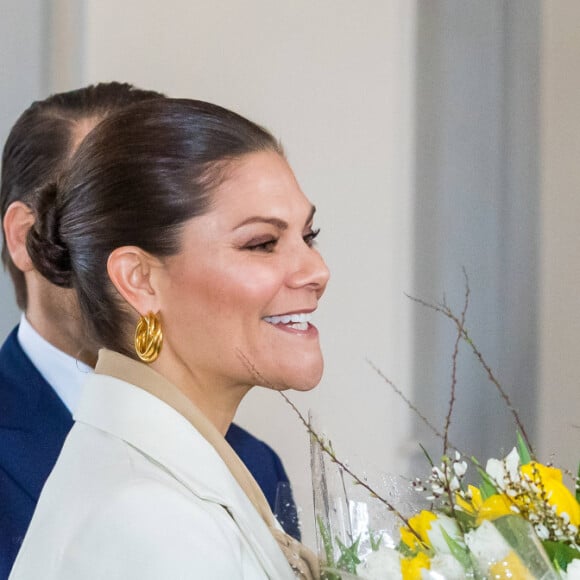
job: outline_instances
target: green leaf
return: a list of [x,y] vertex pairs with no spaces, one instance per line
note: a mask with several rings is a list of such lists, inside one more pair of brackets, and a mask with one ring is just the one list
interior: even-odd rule
[[498,491],[494,483],[490,477],[484,469],[478,466],[477,469],[482,479],[482,481],[479,487],[483,501],[494,495],[498,494]]
[[322,518],[318,515],[316,518],[322,540],[324,548],[326,559],[327,566],[332,568],[336,566],[336,563],[334,559],[334,552],[332,540],[330,532],[327,528],[322,520]]
[[335,572],[331,569],[322,569],[320,579],[323,580],[341,580],[341,578],[340,574]]
[[383,538],[382,534],[379,531],[376,536],[375,536],[373,531],[369,528],[369,538],[371,546],[372,551],[378,551],[382,542]]
[[517,437],[517,449],[521,465],[525,465],[529,464],[532,460],[531,454],[529,449],[521,433],[518,430]]
[[351,573],[356,574],[356,566],[362,562],[358,557],[358,555],[360,536],[349,546],[344,545],[339,538],[336,538],[337,543],[341,552],[341,554],[337,562],[337,568]]
[[413,550],[406,544],[401,540],[398,544],[396,548],[405,558],[410,558],[416,555],[417,554],[417,550]]
[[580,558],[580,551],[560,542],[550,541],[544,541],[542,543],[550,560],[554,563],[554,566],[565,571],[572,560]]
[[411,548],[405,544],[401,539],[395,549],[405,558],[414,558],[417,554],[421,553],[425,553],[430,559],[435,555],[435,551],[431,548],[425,544],[417,544],[415,548]]
[[466,531],[470,530],[475,529],[476,525],[476,515],[468,513],[460,509],[454,509],[453,517],[457,520],[459,525],[462,530]]
[[471,559],[469,551],[465,546],[463,546],[449,535],[441,525],[440,529],[453,557],[460,563],[463,568],[467,571],[471,569]]
[[425,456],[427,460],[431,466],[432,468],[434,465],[434,463],[427,450],[420,442],[419,445]]

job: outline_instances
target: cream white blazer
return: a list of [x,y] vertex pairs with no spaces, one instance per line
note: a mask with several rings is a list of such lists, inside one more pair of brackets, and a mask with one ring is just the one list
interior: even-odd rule
[[113,376],[96,374],[88,378],[73,426],[55,467],[44,488],[29,529],[10,576],[10,580],[229,580],[294,579],[294,574],[272,534],[212,444],[178,411],[146,390]]

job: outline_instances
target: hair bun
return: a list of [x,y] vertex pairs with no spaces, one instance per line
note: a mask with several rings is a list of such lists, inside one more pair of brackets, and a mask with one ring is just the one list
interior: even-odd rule
[[60,234],[60,214],[58,206],[58,183],[52,183],[35,191],[33,210],[35,214],[35,221],[28,233],[26,243],[28,252],[34,266],[39,273],[52,283],[61,287],[72,288],[72,274],[70,253]]

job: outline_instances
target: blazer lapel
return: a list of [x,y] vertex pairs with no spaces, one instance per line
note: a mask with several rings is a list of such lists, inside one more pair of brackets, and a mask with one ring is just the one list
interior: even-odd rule
[[90,424],[119,438],[140,450],[171,473],[174,477],[199,498],[225,506],[236,522],[242,535],[270,578],[281,579],[293,579],[294,575],[270,531],[215,449],[186,418],[160,399],[142,389],[124,381],[110,376],[96,374],[88,379],[79,408],[75,414],[75,420]]

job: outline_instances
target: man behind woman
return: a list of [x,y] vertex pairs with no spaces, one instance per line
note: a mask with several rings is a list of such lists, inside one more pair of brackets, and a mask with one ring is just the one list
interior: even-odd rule
[[[15,124],[4,149],[0,203],[4,235],[3,260],[13,279],[18,302],[24,312],[19,327],[12,332],[0,351],[0,524],[0,578],[7,577],[43,486],[72,424],[71,412],[75,411],[82,383],[96,361],[96,346],[89,342],[81,320],[74,290],[56,287],[36,272],[26,249],[26,235],[34,221],[36,199],[34,193],[41,186],[55,179],[64,164],[87,134],[100,120],[132,103],[163,97],[159,93],[139,90],[126,84],[107,83],[58,95],[32,105]],[[225,437],[255,476],[272,505],[277,483],[287,479],[278,457],[265,445],[233,424]],[[289,530],[296,535],[295,526]]]

